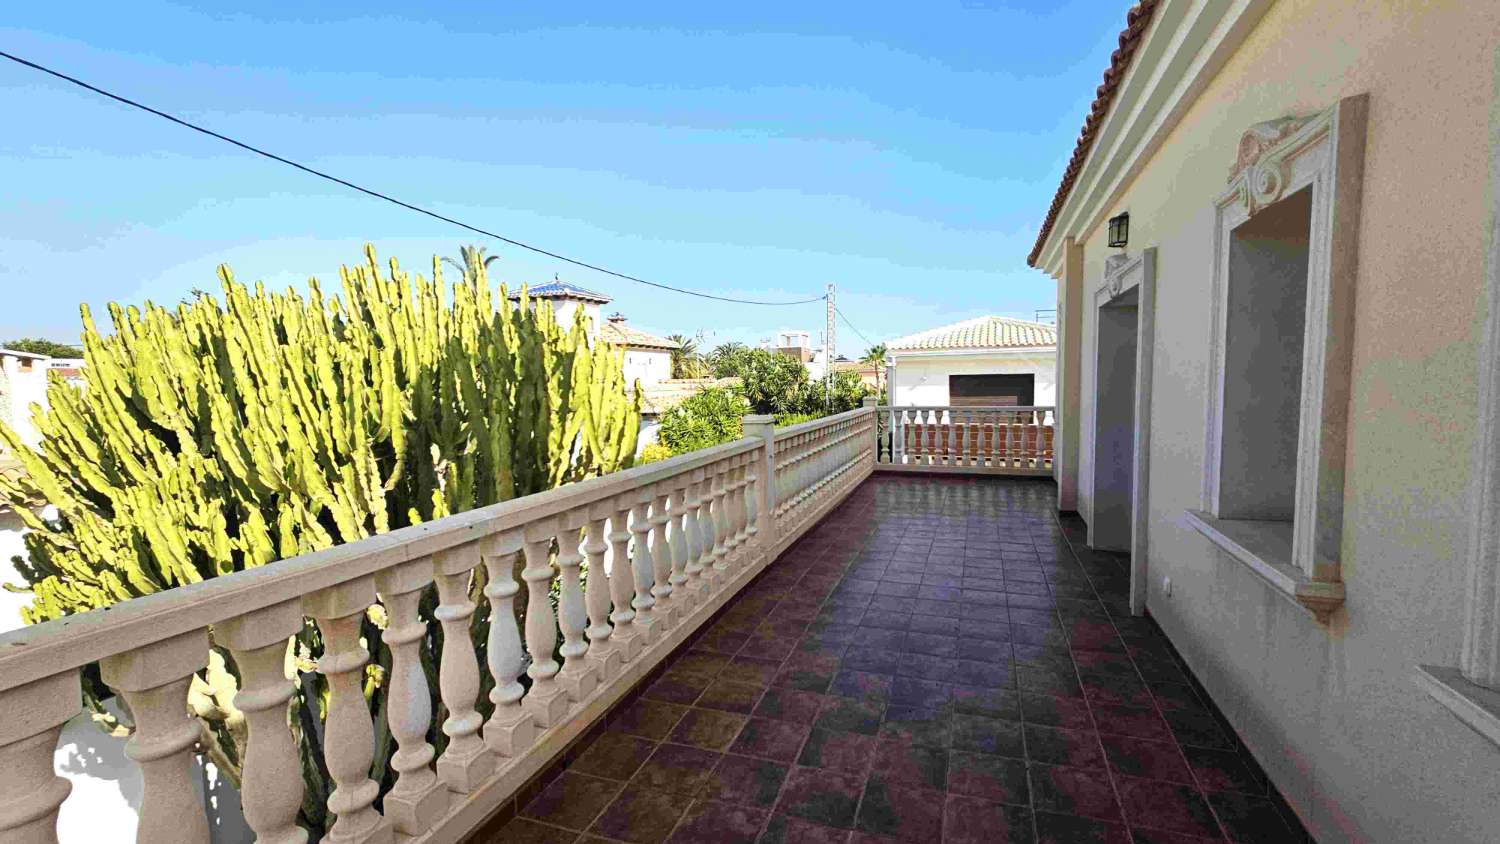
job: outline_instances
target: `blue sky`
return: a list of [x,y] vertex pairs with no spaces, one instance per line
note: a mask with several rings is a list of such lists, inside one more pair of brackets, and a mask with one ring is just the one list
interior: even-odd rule
[[[758,299],[806,298],[835,283],[841,309],[871,342],[989,312],[1023,317],[1054,304],[1054,284],[1024,262],[1123,21],[1126,2],[1030,0],[1012,3],[500,4],[319,3],[316,10],[281,11],[273,4],[13,4],[0,28],[2,48],[349,179],[515,238],[663,283]],[[309,276],[336,283],[338,264],[358,261],[364,241],[426,274],[433,254],[456,254],[459,243],[481,242],[502,259],[492,272],[511,285],[560,277],[607,294],[634,325],[661,333],[704,331],[709,342],[756,340],[784,327],[822,332],[822,304],[760,309],[683,297],[559,264],[349,192],[15,65],[0,61],[0,242],[0,340],[20,335],[77,338],[79,304],[175,302],[195,287],[216,289],[214,268],[228,262],[241,280],[301,286]],[[866,344],[840,322],[839,352],[857,355]]]

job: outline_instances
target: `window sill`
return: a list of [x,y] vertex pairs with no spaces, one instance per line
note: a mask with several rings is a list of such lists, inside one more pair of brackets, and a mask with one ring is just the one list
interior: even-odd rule
[[1472,729],[1493,744],[1500,746],[1500,692],[1476,685],[1465,679],[1459,669],[1452,667],[1419,665],[1413,677],[1414,681]]
[[1343,583],[1312,580],[1291,564],[1291,522],[1220,519],[1201,511],[1187,510],[1185,514],[1187,523],[1257,575],[1279,594],[1311,613],[1320,624],[1326,624],[1332,613],[1344,604],[1345,595]]

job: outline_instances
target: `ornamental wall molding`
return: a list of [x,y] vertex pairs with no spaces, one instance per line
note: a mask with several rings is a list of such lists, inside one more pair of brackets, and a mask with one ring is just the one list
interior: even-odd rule
[[1240,203],[1251,216],[1284,197],[1290,184],[1297,180],[1293,170],[1303,153],[1317,150],[1332,128],[1334,111],[1330,109],[1316,114],[1284,116],[1252,125],[1242,134],[1228,179],[1229,188],[1226,200]]

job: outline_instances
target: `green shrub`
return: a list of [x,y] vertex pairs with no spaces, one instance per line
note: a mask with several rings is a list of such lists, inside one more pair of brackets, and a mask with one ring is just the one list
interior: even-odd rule
[[652,443],[644,447],[644,448],[636,460],[637,465],[645,464],[660,461],[674,456],[671,449],[660,443]]
[[731,389],[721,388],[707,388],[693,395],[663,414],[657,441],[676,455],[711,447],[740,438],[742,431],[742,417],[751,411],[744,397]]

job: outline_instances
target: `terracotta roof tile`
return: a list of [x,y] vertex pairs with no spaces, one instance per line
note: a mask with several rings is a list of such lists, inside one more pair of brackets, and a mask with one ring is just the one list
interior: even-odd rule
[[1057,341],[1056,326],[996,316],[986,316],[928,330],[887,341],[887,348],[893,351],[924,351],[974,349],[1018,348],[1055,346]]
[[1140,43],[1158,5],[1158,0],[1140,0],[1127,11],[1126,25],[1119,37],[1119,47],[1111,54],[1111,61],[1098,88],[1088,116],[1085,120],[1071,157],[1032,250],[1027,259],[1028,265],[1034,267],[1047,240],[1085,162],[1119,86]]
[[600,337],[607,342],[617,345],[635,348],[645,348],[667,350],[674,350],[680,348],[680,344],[675,341],[639,330],[621,321],[607,321],[600,331]]

